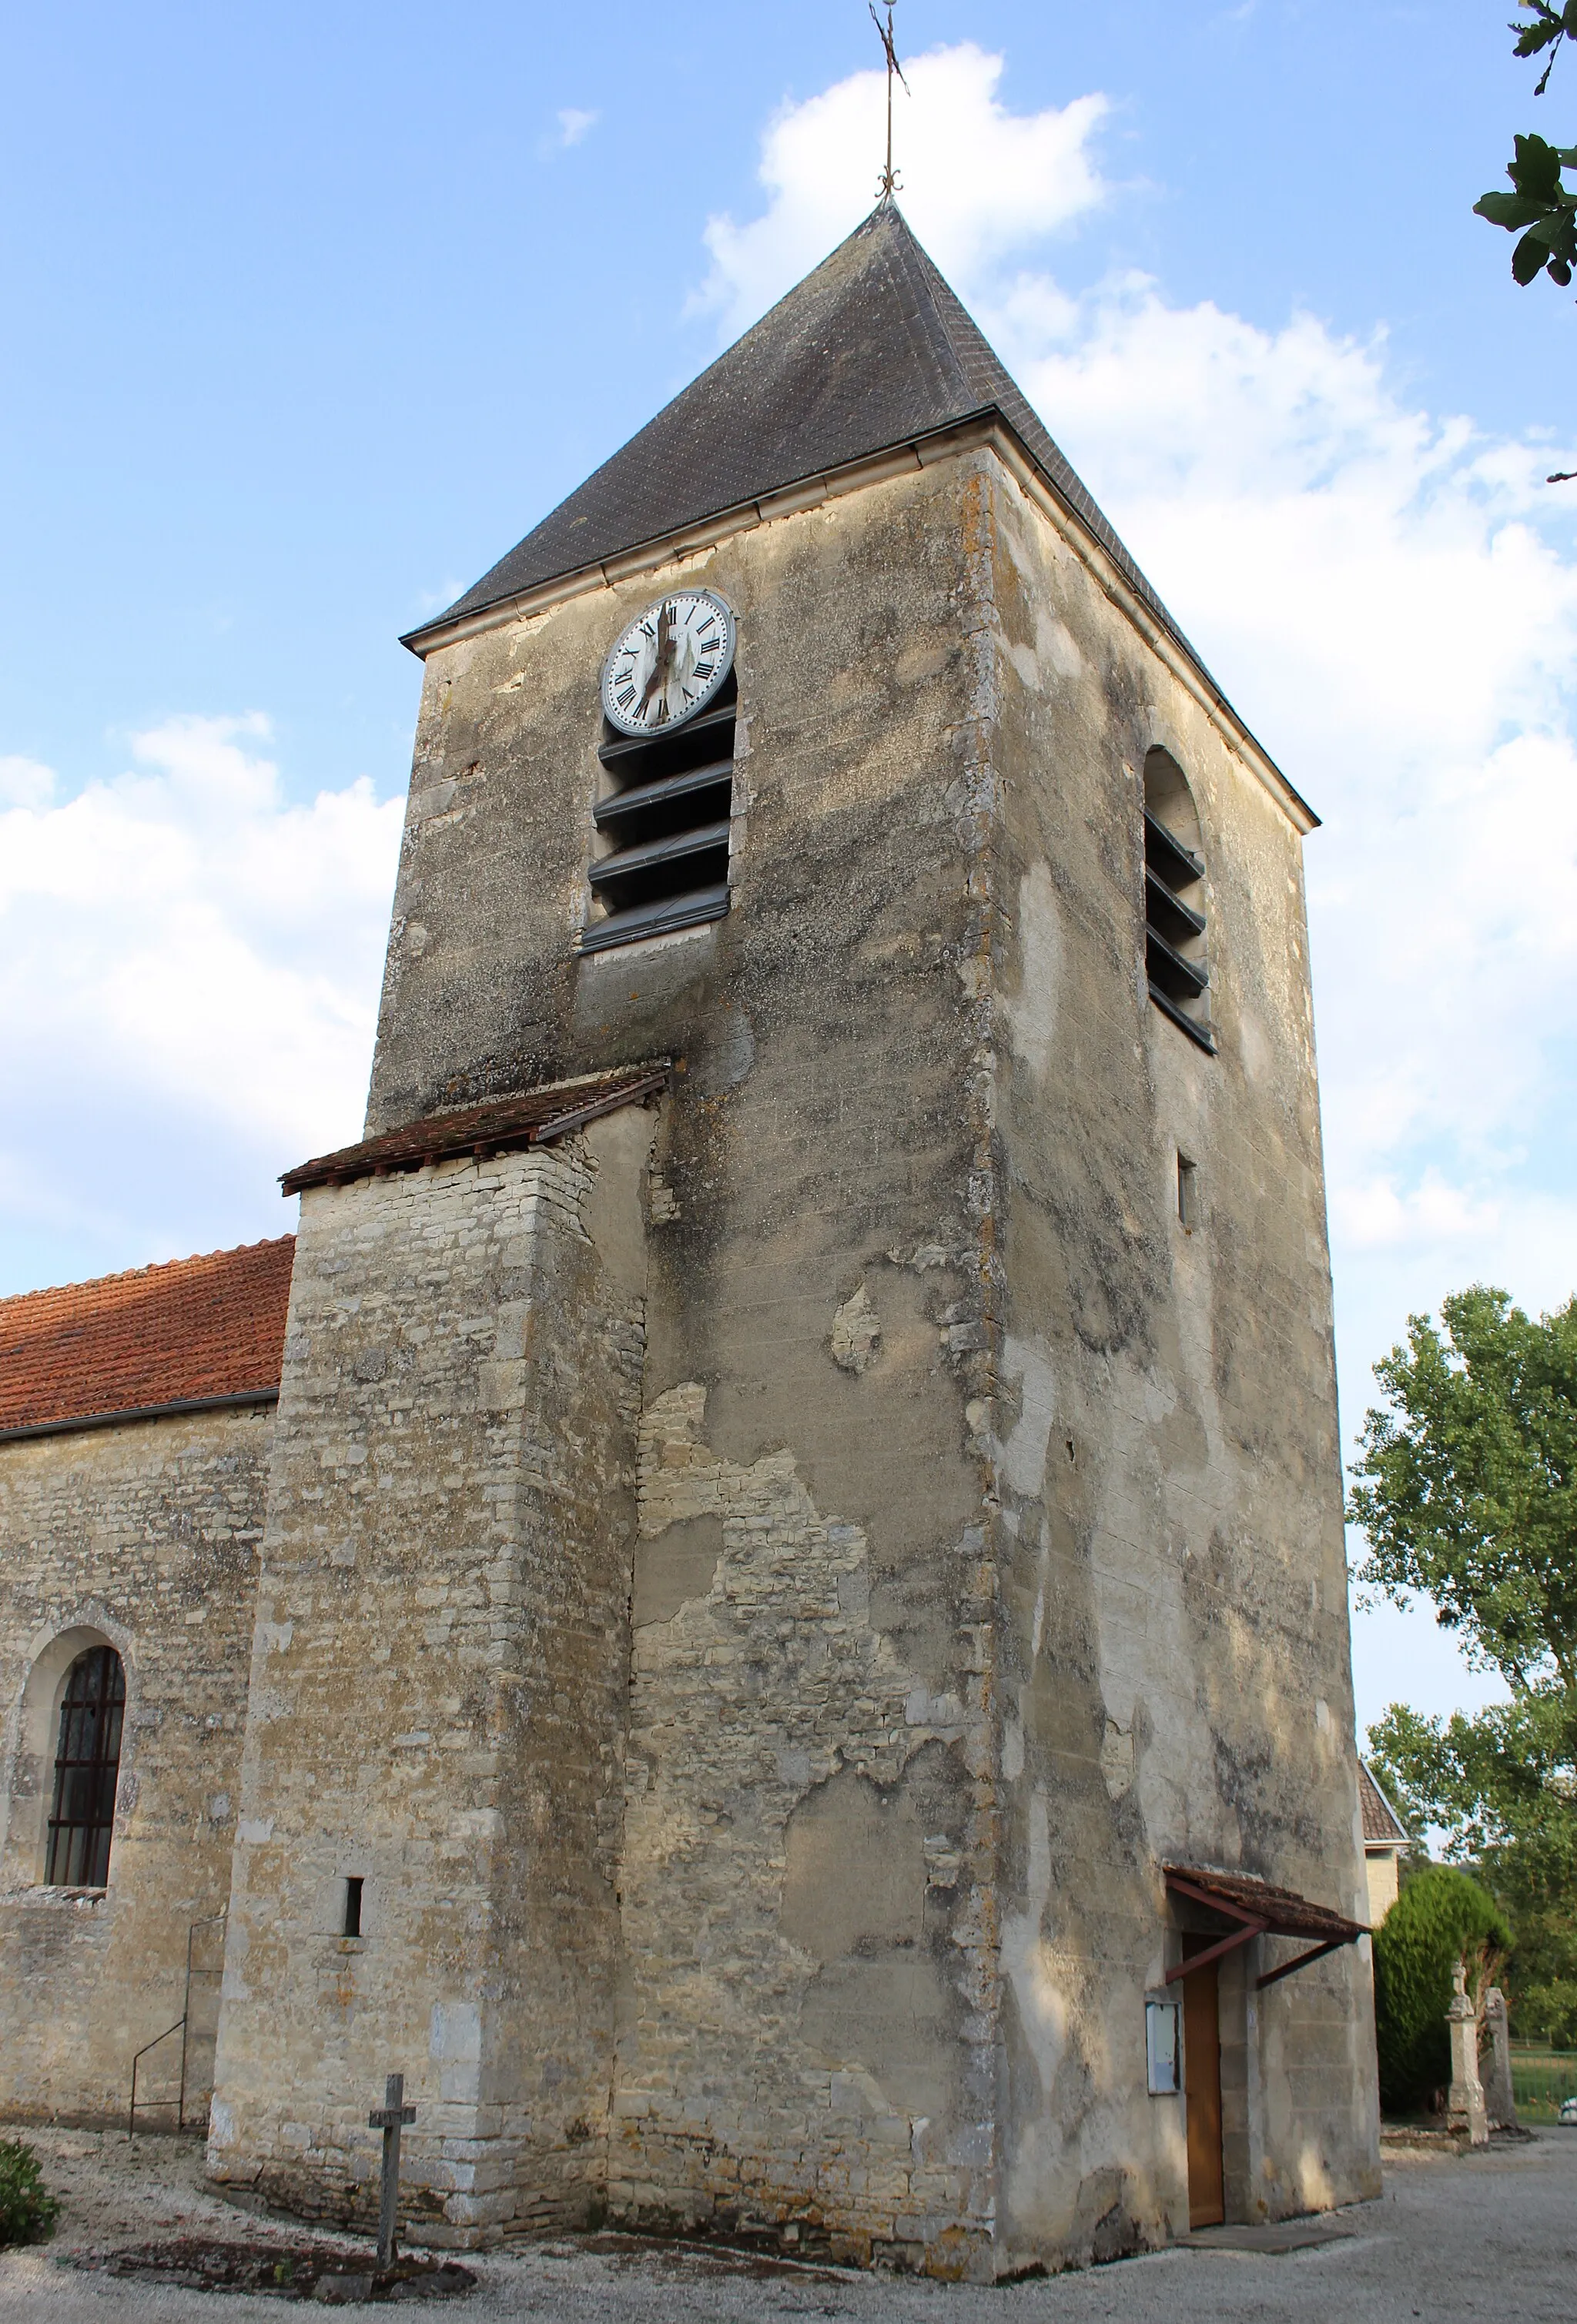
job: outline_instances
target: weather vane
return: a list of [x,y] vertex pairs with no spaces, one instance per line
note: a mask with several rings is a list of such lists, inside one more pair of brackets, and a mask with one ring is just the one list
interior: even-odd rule
[[874,0],[867,0],[870,14],[883,44],[886,66],[886,165],[879,178],[879,191],[883,202],[891,199],[900,182],[893,162],[893,87],[895,76],[910,93],[895,52],[893,22],[894,0],[886,0],[886,21],[884,27]]

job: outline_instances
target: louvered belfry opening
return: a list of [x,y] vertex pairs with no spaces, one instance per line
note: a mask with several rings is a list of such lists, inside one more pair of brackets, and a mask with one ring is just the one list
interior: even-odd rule
[[626,738],[608,726],[598,751],[605,788],[593,811],[596,826],[609,850],[593,860],[589,873],[597,914],[589,920],[580,944],[583,954],[715,920],[728,911],[728,847],[737,699],[737,676],[730,671],[711,707],[685,724],[647,737]]
[[60,1711],[52,1808],[49,1821],[45,1882],[51,1886],[97,1888],[107,1886],[118,1771],[125,1690],[123,1665],[113,1648],[102,1645],[79,1654],[70,1667]]
[[1145,771],[1145,861],[1146,970],[1151,1000],[1201,1046],[1213,1050],[1209,1018],[1204,881],[1198,819],[1185,779],[1169,753],[1157,747],[1147,754]]

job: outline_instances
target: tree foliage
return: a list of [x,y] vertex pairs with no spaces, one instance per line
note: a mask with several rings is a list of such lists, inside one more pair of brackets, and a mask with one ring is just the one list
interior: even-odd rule
[[1512,1919],[1517,1936],[1506,1978],[1514,2029],[1520,2037],[1549,2040],[1558,2047],[1577,2049],[1577,1750],[1567,1700],[1546,1689],[1491,1707],[1472,1719],[1425,1720],[1403,1705],[1393,1705],[1368,1732],[1368,1748],[1377,1774],[1412,1831],[1431,1825],[1446,1833],[1448,1854],[1472,1864]]
[[1429,1865],[1410,1877],[1373,1938],[1378,2045],[1382,2106],[1391,2113],[1406,2113],[1425,2105],[1451,2079],[1447,2013],[1452,1996],[1454,1967],[1460,1959],[1468,1964],[1470,1990],[1479,2009],[1511,1941],[1511,1931],[1493,1898],[1475,1879],[1447,1865]]
[[[1563,172],[1577,169],[1577,148],[1555,147],[1535,134],[1514,137],[1514,156],[1507,170],[1513,191],[1489,190],[1474,206],[1475,214],[1519,236],[1511,256],[1514,279],[1524,287],[1544,272],[1561,286],[1570,285],[1577,261],[1577,195],[1565,189]],[[1507,27],[1515,33],[1515,54],[1522,59],[1545,54],[1545,61],[1534,94],[1544,95],[1556,57],[1565,39],[1577,37],[1577,0],[1517,0],[1525,19]]]
[[1442,1302],[1444,1337],[1427,1316],[1410,1317],[1407,1348],[1396,1347],[1374,1369],[1393,1408],[1367,1413],[1349,1514],[1368,1538],[1359,1581],[1402,1605],[1416,1591],[1433,1599],[1441,1623],[1460,1634],[1470,1661],[1498,1669],[1516,1693],[1554,1684],[1568,1694],[1577,1681],[1577,1300],[1534,1323],[1501,1291],[1478,1286]]
[[1577,1300],[1534,1322],[1501,1291],[1478,1286],[1442,1302],[1442,1333],[1427,1316],[1410,1318],[1408,1341],[1375,1367],[1390,1407],[1367,1414],[1348,1515],[1368,1536],[1359,1583],[1403,1605],[1416,1592],[1433,1599],[1439,1621],[1459,1636],[1470,1661],[1500,1673],[1512,1697],[1472,1717],[1429,1720],[1393,1704],[1368,1738],[1378,1774],[1411,1829],[1443,1831],[1450,1858],[1474,1864],[1515,1918],[1518,1940],[1507,1982],[1517,2032],[1577,2040]]
[[1577,1298],[1535,1323],[1504,1293],[1479,1286],[1442,1299],[1443,1337],[1425,1314],[1407,1317],[1407,1342],[1375,1365],[1375,1377],[1391,1399],[1391,1411],[1366,1412],[1348,1517],[1366,1532],[1368,1551],[1358,1580],[1403,1607],[1416,1589],[1432,1598],[1442,1626],[1458,1632],[1470,1661],[1497,1670],[1515,1692],[1555,1684],[1568,1695],[1577,1681]]

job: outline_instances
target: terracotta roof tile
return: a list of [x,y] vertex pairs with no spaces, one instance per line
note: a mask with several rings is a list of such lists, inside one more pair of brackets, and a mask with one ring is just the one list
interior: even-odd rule
[[413,1170],[441,1160],[475,1155],[478,1158],[556,1139],[591,1119],[657,1093],[666,1085],[670,1068],[664,1064],[604,1073],[435,1115],[297,1166],[281,1177],[282,1189],[287,1196],[320,1185],[348,1184],[359,1178]]
[[1231,1917],[1256,1917],[1272,1932],[1332,1942],[1349,1942],[1364,1932],[1363,1925],[1295,1893],[1271,1885],[1257,1877],[1223,1872],[1217,1869],[1167,1863],[1163,1868],[1169,1888],[1217,1906]]
[[1366,1764],[1359,1761],[1359,1785],[1364,1841],[1368,1844],[1386,1843],[1405,1846],[1409,1836],[1399,1821]]
[[0,1432],[55,1425],[163,1405],[277,1390],[295,1239],[289,1237],[0,1300]]

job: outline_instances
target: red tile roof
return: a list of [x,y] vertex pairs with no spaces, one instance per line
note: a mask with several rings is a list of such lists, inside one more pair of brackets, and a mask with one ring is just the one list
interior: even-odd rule
[[1219,1908],[1231,1918],[1257,1920],[1271,1932],[1339,1943],[1349,1942],[1366,1932],[1361,1924],[1297,1894],[1271,1885],[1255,1877],[1229,1874],[1211,1868],[1166,1863],[1163,1868],[1168,1888]]
[[430,1117],[296,1167],[283,1176],[280,1183],[286,1196],[324,1185],[344,1185],[359,1178],[412,1170],[443,1159],[473,1155],[478,1157],[551,1142],[598,1116],[655,1094],[666,1086],[670,1067],[665,1064],[602,1073]]
[[1368,1844],[1392,1844],[1400,1847],[1407,1845],[1408,1834],[1399,1821],[1366,1764],[1359,1761],[1359,1785],[1364,1841]]
[[83,1422],[108,1413],[277,1391],[295,1238],[286,1237],[79,1284],[0,1299],[0,1433]]

